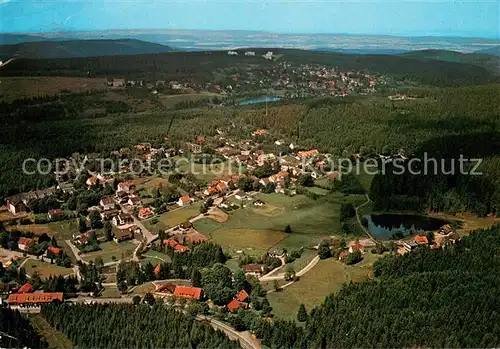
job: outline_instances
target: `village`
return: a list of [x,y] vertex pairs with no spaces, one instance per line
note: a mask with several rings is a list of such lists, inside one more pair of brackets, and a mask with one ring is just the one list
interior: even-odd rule
[[[1,286],[8,305],[34,310],[46,302],[62,301],[66,282],[78,297],[68,300],[90,302],[112,300],[137,301],[136,295],[151,303],[151,296],[181,305],[187,301],[204,302],[223,319],[221,313],[252,309],[268,315],[272,309],[267,298],[279,296],[289,286],[302,283],[301,278],[329,258],[349,267],[362,279],[368,276],[371,263],[387,253],[405,254],[422,245],[438,248],[459,239],[451,227],[446,225],[440,232],[407,238],[396,242],[393,252],[367,235],[318,234],[317,229],[332,224],[328,216],[316,226],[306,228],[305,239],[292,232],[314,216],[308,214],[332,216],[328,209],[338,210],[338,206],[311,204],[330,193],[329,189],[342,182],[341,170],[330,161],[330,155],[313,148],[304,148],[275,136],[267,129],[253,129],[245,139],[234,139],[230,127],[218,130],[213,137],[201,136],[176,148],[165,135],[161,147],[154,148],[149,141],[111,152],[110,156],[122,160],[142,159],[149,165],[137,171],[129,160],[96,172],[97,154],[74,154],[65,164],[74,164],[55,174],[57,183],[54,187],[20,194],[9,198],[0,213],[3,224],[1,256],[4,270],[11,270],[10,280]],[[211,299],[204,288],[212,286],[194,279],[196,272],[185,265],[205,248],[212,249],[212,244],[220,245],[225,256],[223,266],[209,264],[200,269],[225,270],[241,280],[235,296]],[[88,165],[83,173],[79,173],[74,165],[83,158]],[[51,277],[64,277],[59,286],[46,286]],[[278,232],[269,230],[266,224],[282,222]],[[349,216],[363,234],[366,229],[356,222],[358,213]],[[353,203],[364,202],[364,196],[349,196]],[[164,159],[169,160],[166,173],[160,166]],[[302,222],[294,224],[294,214]]]
[[203,93],[214,93],[223,98],[237,98],[254,95],[257,91],[261,96],[262,92],[267,90],[267,94],[284,98],[302,98],[318,96],[346,97],[352,95],[367,95],[376,93],[378,89],[382,89],[392,86],[397,85],[397,81],[392,78],[366,71],[342,70],[318,64],[300,64],[288,62],[283,54],[276,54],[270,51],[261,57],[250,51],[231,50],[226,53],[230,56],[244,56],[250,59],[260,60],[264,59],[271,63],[260,69],[255,69],[249,60],[249,66],[236,66],[213,72],[215,79],[204,83],[194,81],[166,80],[147,81],[143,79],[129,79],[121,77],[108,80],[107,85],[111,88],[148,88],[153,95],[167,94]]

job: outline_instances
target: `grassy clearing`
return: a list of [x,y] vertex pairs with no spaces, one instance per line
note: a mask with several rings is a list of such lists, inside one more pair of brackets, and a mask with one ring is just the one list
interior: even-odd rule
[[114,286],[108,286],[106,287],[105,287],[100,296],[102,297],[100,298],[120,298],[121,296],[121,292]]
[[54,95],[65,91],[78,92],[82,92],[94,90],[103,90],[107,88],[105,79],[101,78],[66,77],[57,77],[41,76],[39,77],[2,77],[2,82],[0,85],[0,98],[7,100],[12,100],[29,97],[34,97],[50,95]]
[[[341,203],[329,202],[322,200],[314,200],[302,195],[291,197],[278,194],[259,194],[258,198],[266,203],[263,207],[257,208],[252,206],[230,212],[228,220],[224,223],[219,223],[205,218],[194,223],[196,229],[221,245],[237,258],[236,250],[241,250],[246,253],[259,254],[275,247],[283,247],[289,249],[294,249],[302,247],[309,247],[318,243],[322,237],[337,234],[339,227],[338,213]],[[289,224],[293,230],[291,234],[284,233],[285,228]]]
[[155,291],[156,287],[155,286],[152,282],[149,282],[138,286],[133,290],[132,294],[134,295],[138,294],[137,295],[143,296],[147,293],[151,293]]
[[150,250],[145,253],[141,255],[144,257],[155,259],[160,262],[170,262],[171,260],[171,258],[167,255],[163,253],[156,251]]
[[69,349],[73,348],[72,342],[61,332],[51,327],[49,323],[39,314],[29,314],[28,317],[31,323],[39,332],[47,342],[49,349]]
[[[157,233],[161,229],[165,230],[176,226],[200,214],[199,209],[200,205],[199,203],[195,203],[189,206],[173,210],[160,215],[160,216],[152,218],[143,222],[144,225],[149,229]],[[155,218],[159,221],[155,224],[152,223]]]
[[94,261],[96,257],[101,257],[104,263],[113,262],[113,257],[117,261],[123,257],[121,256],[127,257],[131,256],[137,245],[131,242],[127,242],[117,243],[112,241],[99,244],[102,250],[89,253],[82,255],[82,258],[86,261]]
[[305,249],[302,253],[300,258],[297,259],[291,263],[287,263],[283,268],[282,266],[281,272],[283,272],[288,268],[292,268],[297,272],[299,271],[309,264],[317,255],[317,251],[315,250]]
[[307,187],[306,189],[311,192],[318,195],[326,195],[330,192],[328,190],[318,187],[314,186],[312,187]]
[[344,264],[334,259],[321,260],[311,271],[301,277],[300,280],[281,291],[268,294],[268,298],[275,314],[281,318],[290,319],[295,319],[298,310],[301,303],[305,304],[307,310],[309,311],[314,307],[322,303],[325,297],[330,294],[338,292],[344,284],[351,282],[357,282],[369,279],[372,268],[373,262],[381,256],[368,253],[364,255],[364,260],[356,265],[350,266]]
[[482,218],[476,216],[472,214],[465,213],[454,215],[440,213],[431,215],[433,217],[451,221],[459,221],[461,227],[456,231],[461,235],[466,235],[470,234],[474,230],[482,229],[490,227],[496,224],[500,224],[500,218],[490,216]]
[[206,99],[213,97],[221,98],[222,96],[218,94],[209,92],[203,92],[199,93],[180,94],[176,95],[159,95],[159,99],[162,104],[163,105],[168,108],[173,108],[177,104],[181,102],[193,102]]
[[73,269],[69,268],[66,268],[52,264],[39,261],[37,260],[29,259],[25,262],[24,267],[27,274],[31,276],[37,271],[42,279],[48,278],[50,275],[55,276],[64,275],[62,276],[73,274]]

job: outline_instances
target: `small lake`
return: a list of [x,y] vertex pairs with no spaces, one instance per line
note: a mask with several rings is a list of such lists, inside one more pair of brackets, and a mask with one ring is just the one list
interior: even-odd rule
[[269,102],[276,102],[281,100],[281,98],[279,97],[268,97],[266,98],[255,99],[243,101],[242,100],[239,104],[240,106],[247,105],[262,103]]
[[427,231],[433,231],[438,230],[444,225],[450,223],[448,221],[436,218],[421,215],[403,214],[375,214],[366,216],[365,217],[368,223],[368,229],[374,238],[384,240],[393,238],[398,239],[404,236],[415,234]]

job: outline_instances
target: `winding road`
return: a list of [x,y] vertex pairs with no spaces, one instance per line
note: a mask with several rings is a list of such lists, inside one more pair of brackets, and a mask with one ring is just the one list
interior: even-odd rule
[[[295,275],[300,277],[301,276],[308,272],[318,263],[320,259],[319,256],[317,256],[313,258],[309,264],[295,274]],[[277,275],[268,275],[270,274],[265,275],[260,278],[259,279],[260,282],[263,282],[275,280],[280,280],[284,279],[285,275],[285,273],[281,273]]]
[[376,241],[376,240],[371,234],[368,229],[365,228],[362,223],[359,214],[359,209],[368,204],[372,201],[371,200],[368,195],[368,194],[365,193],[365,194],[367,201],[364,203],[360,205],[355,208],[356,214],[357,219],[358,223],[367,235],[374,241]]

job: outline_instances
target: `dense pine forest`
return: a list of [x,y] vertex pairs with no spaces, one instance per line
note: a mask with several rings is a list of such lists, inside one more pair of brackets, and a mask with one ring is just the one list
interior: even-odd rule
[[403,256],[389,256],[375,263],[374,270],[375,280],[347,285],[338,294],[329,296],[321,306],[312,310],[305,328],[301,328],[292,323],[279,321],[274,324],[263,323],[258,332],[264,343],[272,348],[295,348],[408,347],[459,348],[498,347],[500,342],[500,277],[497,272],[500,267],[500,243],[499,237],[500,225],[491,228],[475,232],[455,245],[435,250],[423,248]]
[[0,348],[46,348],[47,344],[41,337],[32,327],[28,319],[22,316],[18,311],[0,307]]
[[201,348],[235,348],[239,347],[236,342],[230,341],[222,332],[214,330],[209,324],[196,321],[193,317],[189,317],[180,312],[157,303],[153,306],[143,305],[112,304],[106,305],[47,305],[43,307],[41,313],[51,325],[65,334],[77,348]]

